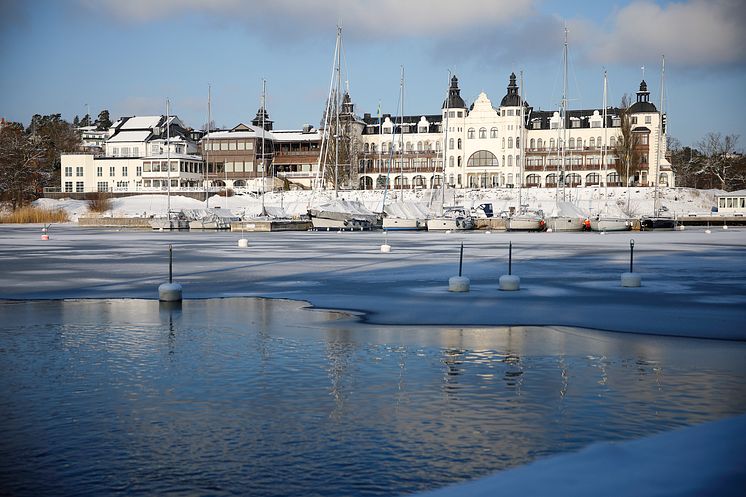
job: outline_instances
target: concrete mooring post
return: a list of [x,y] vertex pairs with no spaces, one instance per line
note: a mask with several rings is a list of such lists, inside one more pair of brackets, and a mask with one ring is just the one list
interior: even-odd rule
[[632,238],[630,241],[630,270],[626,273],[622,273],[621,278],[621,287],[641,287],[641,277],[638,273],[634,273],[634,241]]
[[169,244],[169,272],[168,283],[161,284],[158,289],[159,295],[159,301],[164,302],[180,302],[182,299],[182,289],[181,285],[177,283],[173,283],[173,251],[172,244]]
[[449,286],[448,290],[451,292],[469,292],[470,288],[470,281],[468,277],[462,276],[463,258],[463,242],[461,242],[460,250],[459,263],[459,272],[458,276],[454,276],[449,279]]
[[508,274],[500,276],[499,281],[499,289],[502,291],[518,291],[520,288],[520,279],[518,276],[512,275],[512,241],[509,242],[508,265]]

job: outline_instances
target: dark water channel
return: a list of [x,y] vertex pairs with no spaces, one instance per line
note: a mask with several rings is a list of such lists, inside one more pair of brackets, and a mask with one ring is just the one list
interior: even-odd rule
[[746,412],[746,343],[669,338],[544,327],[478,328],[426,327],[381,327],[361,324],[340,313],[306,310],[297,302],[250,299],[187,301],[179,308],[166,308],[150,300],[0,302],[0,495],[207,495],[298,496],[397,495],[437,487],[525,463],[550,454],[575,450],[596,441],[631,439],[678,427]]

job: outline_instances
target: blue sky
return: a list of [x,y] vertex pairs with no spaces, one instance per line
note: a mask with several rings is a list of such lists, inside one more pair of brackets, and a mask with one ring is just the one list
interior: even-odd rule
[[375,113],[380,100],[382,112],[396,113],[400,65],[405,69],[404,109],[407,114],[437,113],[445,92],[449,69],[459,77],[463,97],[469,104],[484,90],[496,106],[504,94],[510,72],[524,70],[526,98],[532,106],[544,109],[556,108],[561,97],[563,26],[568,26],[570,52],[569,95],[571,108],[601,107],[603,68],[609,72],[609,103],[616,106],[625,92],[633,96],[639,85],[642,65],[656,105],[659,101],[660,55],[666,54],[666,87],[670,134],[691,145],[709,131],[741,134],[740,149],[746,144],[746,33],[746,10],[740,0],[626,1],[500,0],[407,0],[319,0],[313,3],[300,0],[99,0],[19,1],[0,0],[0,116],[27,124],[32,114],[61,113],[66,119],[85,114],[88,103],[93,116],[106,107],[114,118],[124,115],[165,113],[165,98],[171,98],[173,112],[197,129],[207,120],[207,85],[212,84],[213,118],[220,127],[251,121],[259,105],[262,78],[267,78],[268,110],[278,129],[298,128],[305,123],[319,124],[329,85],[337,22],[343,25],[346,74],[358,114]]

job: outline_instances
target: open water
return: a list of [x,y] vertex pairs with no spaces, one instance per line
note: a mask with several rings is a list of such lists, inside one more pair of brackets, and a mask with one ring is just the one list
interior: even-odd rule
[[526,463],[546,455],[575,450],[597,441],[622,440],[746,412],[746,343],[657,337],[549,327],[474,328],[370,326],[341,313],[306,309],[298,302],[256,299],[216,299],[184,302],[180,307],[143,300],[0,302],[0,495],[203,495],[302,496],[394,495],[434,488]]

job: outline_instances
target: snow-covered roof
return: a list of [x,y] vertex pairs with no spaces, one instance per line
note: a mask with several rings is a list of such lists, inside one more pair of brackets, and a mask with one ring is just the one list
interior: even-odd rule
[[714,196],[718,197],[725,197],[742,196],[746,196],[746,189],[742,189],[744,190],[740,190],[732,192],[727,192],[719,193]]
[[279,142],[288,141],[317,141],[321,139],[321,133],[317,130],[307,133],[296,130],[283,130],[281,131],[273,131],[272,135],[275,141]]
[[122,130],[147,129],[151,129],[156,126],[157,126],[161,119],[161,116],[137,116],[129,118],[121,127]]
[[152,131],[146,130],[142,131],[120,131],[110,138],[108,140],[109,143],[126,142],[142,142],[146,140],[150,135]]

